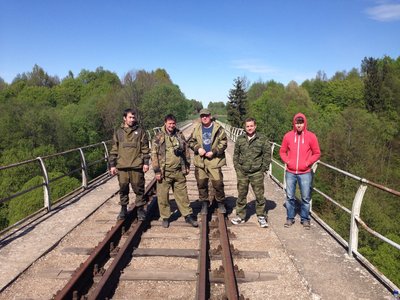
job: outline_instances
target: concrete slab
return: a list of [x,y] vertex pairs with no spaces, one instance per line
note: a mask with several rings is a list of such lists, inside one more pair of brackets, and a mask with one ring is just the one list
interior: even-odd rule
[[111,179],[103,182],[103,183],[90,190],[90,192],[76,199],[67,202],[55,210],[43,216],[26,227],[22,230],[17,231],[0,242],[0,292],[8,285],[34,262],[57,245],[59,241],[73,229],[101,206],[105,202],[115,194],[118,188],[118,182],[116,176]]

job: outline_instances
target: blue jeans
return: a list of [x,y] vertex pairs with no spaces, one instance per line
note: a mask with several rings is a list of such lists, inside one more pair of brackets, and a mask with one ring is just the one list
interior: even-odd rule
[[304,174],[294,174],[287,171],[285,176],[286,182],[286,199],[287,219],[294,220],[295,215],[296,199],[295,201],[296,183],[298,182],[301,194],[301,206],[300,213],[301,221],[310,220],[309,214],[310,208],[311,193],[312,189],[313,173],[309,172]]

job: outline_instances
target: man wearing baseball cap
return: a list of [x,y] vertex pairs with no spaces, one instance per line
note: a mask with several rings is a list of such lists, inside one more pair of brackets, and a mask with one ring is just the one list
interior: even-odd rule
[[196,125],[189,140],[189,146],[194,152],[195,175],[199,192],[199,198],[203,203],[205,205],[209,205],[209,201],[214,199],[209,199],[209,193],[208,184],[210,179],[215,192],[215,199],[218,204],[218,209],[220,213],[226,213],[224,201],[225,201],[224,185],[223,181],[222,166],[226,165],[225,151],[227,147],[227,137],[225,131],[222,126],[212,120],[211,113],[209,109],[201,109],[200,114],[201,123]]

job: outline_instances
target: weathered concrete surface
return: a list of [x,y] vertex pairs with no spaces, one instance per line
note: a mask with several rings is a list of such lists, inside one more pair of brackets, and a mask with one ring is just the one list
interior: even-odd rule
[[116,188],[118,185],[117,178],[115,177],[98,186],[85,195],[68,202],[18,231],[0,241],[0,291],[11,282],[22,272],[43,255],[52,249],[59,241],[79,224],[95,211],[106,201],[116,193]]
[[349,257],[345,249],[336,241],[318,224],[314,221],[311,222],[311,230],[305,230],[300,223],[299,216],[296,216],[296,223],[289,228],[285,228],[283,225],[286,219],[286,208],[283,206],[285,197],[284,193],[271,179],[266,180],[267,198],[272,200],[273,207],[269,213],[269,221],[271,225],[271,229],[275,231],[286,251],[292,260],[300,274],[303,278],[313,296],[314,299],[391,299],[391,293],[381,285],[367,270],[354,259]]

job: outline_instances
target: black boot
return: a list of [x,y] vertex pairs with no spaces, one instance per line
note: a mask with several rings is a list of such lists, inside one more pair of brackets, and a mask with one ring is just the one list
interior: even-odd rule
[[117,220],[124,220],[126,218],[127,212],[127,205],[121,205],[121,210],[117,218]]
[[224,203],[222,202],[218,202],[218,211],[223,214],[227,213],[226,212],[226,209]]
[[194,227],[198,227],[198,223],[197,222],[194,218],[193,215],[189,214],[191,215],[187,215],[185,218],[185,221]]
[[209,201],[205,200],[207,201],[202,201],[202,206],[201,213],[203,214],[207,214],[208,209],[209,205]]
[[144,206],[140,206],[139,208],[138,206],[137,212],[137,216],[139,221],[144,221],[146,218],[146,212],[144,208]]

